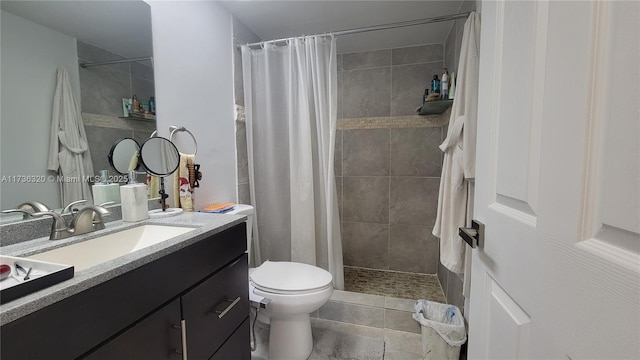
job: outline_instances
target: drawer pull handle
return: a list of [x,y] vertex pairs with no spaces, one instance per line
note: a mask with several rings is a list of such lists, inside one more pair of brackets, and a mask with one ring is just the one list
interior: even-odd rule
[[223,317],[240,301],[241,297],[238,297],[234,300],[228,299],[227,302],[229,302],[231,303],[222,310],[215,310],[215,311],[220,319]]
[[175,353],[178,354],[182,355],[182,360],[187,360],[187,347],[186,326],[186,320],[181,320],[180,326],[181,330],[182,351],[174,350]]

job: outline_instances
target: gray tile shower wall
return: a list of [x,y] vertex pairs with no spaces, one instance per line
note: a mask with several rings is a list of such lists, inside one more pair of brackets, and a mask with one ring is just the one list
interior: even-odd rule
[[340,82],[338,89],[338,102],[342,101],[340,108],[342,117],[348,118],[413,115],[417,113],[415,109],[421,105],[425,88],[428,88],[433,75],[442,73],[444,61],[444,51],[442,43],[418,46],[356,53],[342,54],[338,61]]
[[336,138],[335,167],[341,218],[344,265],[365,268],[431,274],[438,273],[439,253],[439,242],[431,233],[434,224],[443,154],[438,148],[443,136],[442,122],[427,120],[416,115],[416,108],[421,105],[423,93],[433,75],[441,73],[444,61],[444,49],[442,43],[420,46],[338,55],[338,110],[339,122]]
[[[113,170],[108,163],[107,155],[116,140],[126,137],[134,138],[141,144],[156,128],[155,121],[127,120],[119,118],[123,115],[122,104],[122,98],[129,98],[135,94],[141,100],[147,100],[155,94],[154,85],[153,69],[141,63],[124,63],[85,68],[80,68],[80,79],[82,115],[88,139],[92,161],[96,172],[103,169]],[[100,48],[78,41],[77,45],[79,61],[93,62],[124,59],[123,57]]]

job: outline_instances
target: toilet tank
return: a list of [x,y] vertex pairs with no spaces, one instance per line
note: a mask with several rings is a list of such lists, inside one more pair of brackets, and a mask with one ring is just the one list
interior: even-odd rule
[[224,213],[227,214],[246,215],[247,217],[246,225],[247,229],[247,249],[248,259],[251,259],[252,253],[252,232],[253,220],[255,212],[254,207],[250,205],[242,204],[236,204],[234,210]]

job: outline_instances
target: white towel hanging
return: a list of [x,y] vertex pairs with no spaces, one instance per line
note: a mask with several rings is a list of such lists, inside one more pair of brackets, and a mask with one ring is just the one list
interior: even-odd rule
[[473,11],[465,23],[460,58],[458,65],[456,93],[452,109],[447,137],[440,147],[444,154],[444,159],[441,178],[436,223],[433,230],[433,234],[440,238],[440,262],[451,271],[457,273],[463,273],[465,265],[465,243],[458,235],[458,228],[468,226],[470,221],[468,214],[469,186],[469,180],[475,178],[475,153],[478,92],[479,47],[480,25],[479,16]]

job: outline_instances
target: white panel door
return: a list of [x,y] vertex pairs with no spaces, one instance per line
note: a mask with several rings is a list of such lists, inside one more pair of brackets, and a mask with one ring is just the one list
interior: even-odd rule
[[640,101],[640,1],[483,1],[482,7],[477,158],[474,217],[485,224],[485,246],[473,250],[469,319],[469,359],[582,359],[640,359]]

